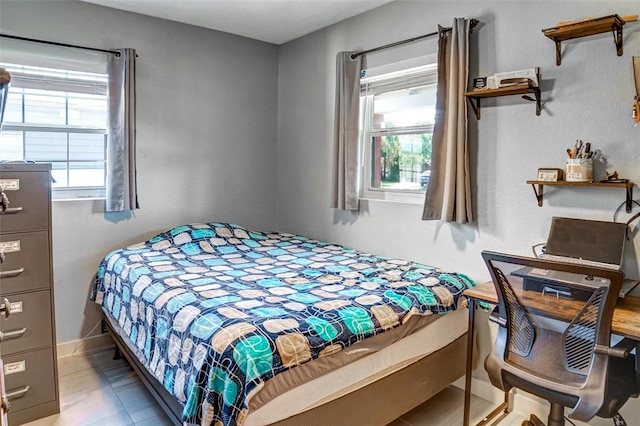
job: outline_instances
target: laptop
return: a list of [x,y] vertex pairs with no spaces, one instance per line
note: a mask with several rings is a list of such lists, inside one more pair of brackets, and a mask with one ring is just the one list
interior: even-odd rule
[[627,225],[623,223],[590,220],[558,217],[553,217],[545,251],[540,257],[541,259],[564,262],[616,270],[620,270],[622,264]]
[[[623,262],[627,225],[622,223],[559,217],[553,217],[545,252],[539,256],[541,259],[575,264],[606,269],[620,270]],[[638,284],[638,280],[625,279],[619,296],[624,297]],[[561,277],[557,277],[559,281],[563,281]]]

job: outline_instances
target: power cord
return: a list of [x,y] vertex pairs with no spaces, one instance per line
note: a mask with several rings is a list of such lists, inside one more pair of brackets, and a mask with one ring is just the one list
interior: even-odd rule
[[[640,217],[640,213],[637,213],[629,219],[626,223],[627,227],[626,232],[625,230],[627,240],[629,241],[631,240],[630,236],[629,227],[631,223]],[[618,206],[618,207],[614,213],[613,218],[613,222],[617,222],[617,216],[620,212],[621,211],[623,206],[626,206],[626,201],[622,203]],[[636,206],[640,208],[640,204],[636,200],[632,200],[632,201]]]
[[[532,246],[532,250],[534,257],[539,258],[541,257],[541,254],[544,254],[546,246],[546,243],[539,243]],[[540,247],[542,247],[539,253],[535,250]]]
[[78,349],[86,342],[84,342],[91,334],[100,325],[102,321],[102,317],[95,325],[85,336],[81,338],[79,343],[76,346],[71,354],[71,356],[75,356]]

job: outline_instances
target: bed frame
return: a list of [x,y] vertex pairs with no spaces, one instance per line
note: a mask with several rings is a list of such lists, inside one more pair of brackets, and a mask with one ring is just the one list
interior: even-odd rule
[[[325,426],[329,418],[339,419],[339,424],[358,425],[386,425],[430,398],[464,375],[466,358],[467,332],[450,344],[394,373],[355,391],[319,406],[278,422],[273,426]],[[105,322],[116,345],[116,354],[122,353],[149,391],[176,426],[182,425],[181,417],[182,407],[178,402],[140,363],[129,347],[115,331],[118,327],[111,324],[111,319],[105,315]],[[438,368],[444,364],[447,368]]]

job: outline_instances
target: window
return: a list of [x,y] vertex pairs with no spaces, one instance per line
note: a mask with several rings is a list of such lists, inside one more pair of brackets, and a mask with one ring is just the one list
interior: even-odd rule
[[108,116],[107,95],[108,76],[101,74],[8,64],[0,64],[10,72],[12,77],[7,99],[4,122],[0,136],[0,161],[24,161],[47,162],[52,164],[53,198],[104,197],[106,173],[107,120]]
[[361,100],[363,119],[362,129],[364,158],[363,179],[363,197],[398,201],[422,202],[428,185],[431,171],[431,143],[434,123],[437,79],[437,66],[432,64],[396,72],[361,78]]

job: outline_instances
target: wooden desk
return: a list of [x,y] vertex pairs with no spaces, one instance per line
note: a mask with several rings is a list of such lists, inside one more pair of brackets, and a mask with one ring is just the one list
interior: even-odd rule
[[[496,291],[492,282],[488,282],[466,290],[462,293],[468,298],[469,306],[469,325],[466,370],[463,426],[469,426],[469,416],[473,359],[475,316],[476,302],[481,301],[493,304],[498,302]],[[640,297],[627,296],[623,299],[619,299],[612,320],[612,333],[635,340],[640,341]],[[531,308],[543,310],[548,314],[553,311],[555,319],[570,320],[574,318],[580,308],[585,303],[561,299],[557,299],[547,296],[543,299],[539,292],[516,290],[516,294]],[[502,411],[508,409],[508,394],[505,394],[505,401],[485,418],[487,422]],[[636,357],[637,363],[640,357]]]

